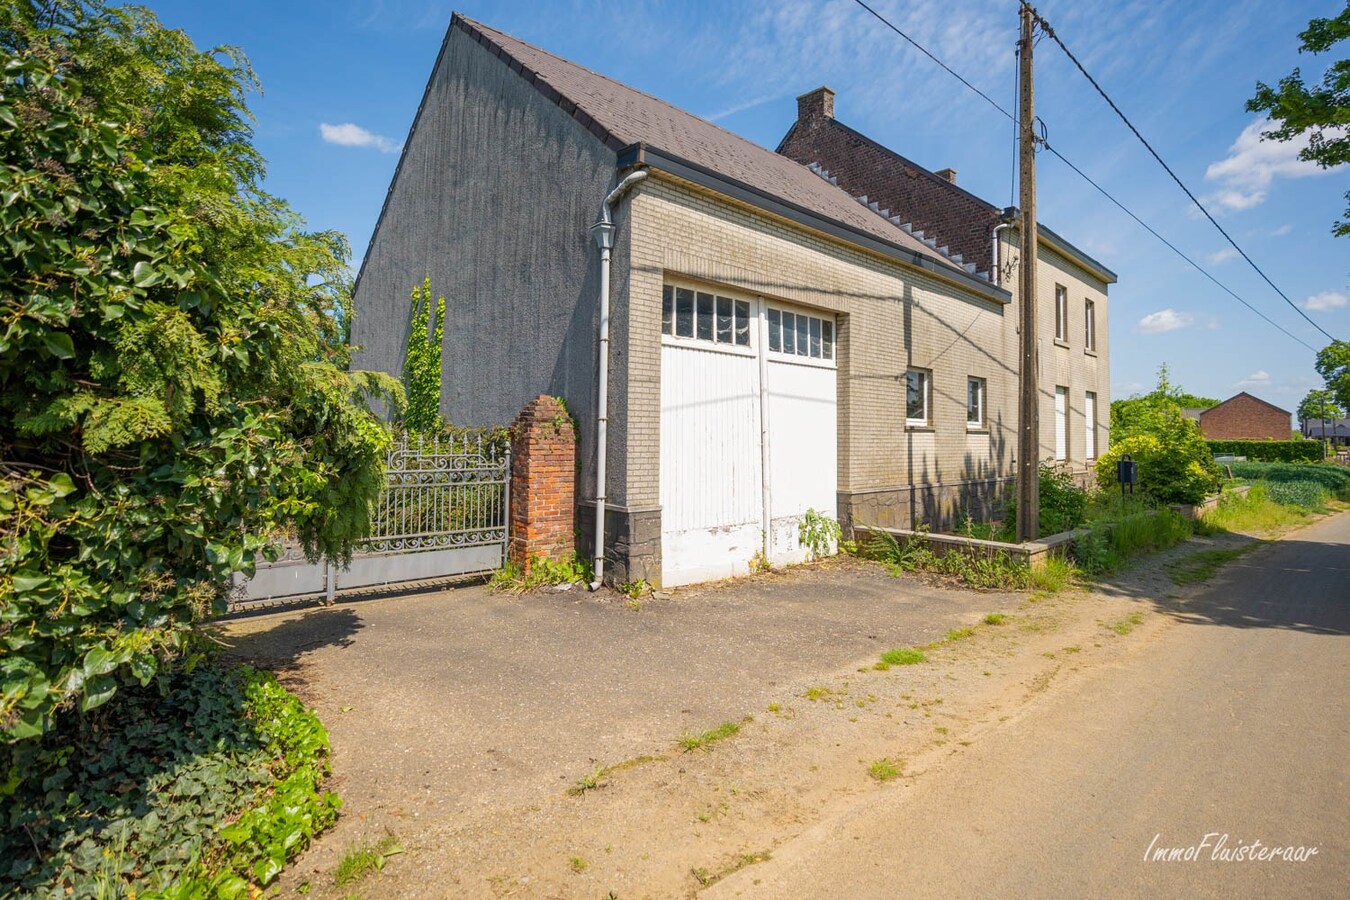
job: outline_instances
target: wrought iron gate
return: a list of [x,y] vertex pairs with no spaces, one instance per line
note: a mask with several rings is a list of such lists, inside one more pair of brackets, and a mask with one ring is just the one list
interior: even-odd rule
[[296,547],[287,547],[280,560],[259,564],[252,579],[237,578],[233,609],[323,597],[332,599],[337,592],[436,580],[493,571],[504,565],[508,534],[510,474],[510,449],[481,436],[466,438],[400,438],[390,450],[386,462],[386,483],[373,515],[371,533],[345,569],[307,561]]

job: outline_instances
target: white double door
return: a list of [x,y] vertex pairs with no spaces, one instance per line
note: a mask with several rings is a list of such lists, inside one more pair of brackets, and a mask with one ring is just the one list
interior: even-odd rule
[[[737,346],[664,335],[661,356],[661,470],[663,583],[669,587],[745,574],[761,554],[775,566],[804,560],[808,552],[800,541],[800,522],[808,509],[832,518],[837,517],[837,393],[832,316],[753,301],[750,346]],[[785,345],[783,332],[791,320],[801,329],[809,351],[801,353]],[[818,337],[823,328],[825,353]],[[770,336],[770,311],[775,329]]]

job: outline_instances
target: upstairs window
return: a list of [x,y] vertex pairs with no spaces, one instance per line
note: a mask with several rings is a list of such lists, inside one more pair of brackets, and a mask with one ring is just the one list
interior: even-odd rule
[[666,285],[663,292],[662,330],[665,335],[722,345],[750,347],[750,302],[686,288]]
[[772,308],[767,309],[769,340],[769,350],[772,352],[824,360],[834,360],[834,322],[829,319]]
[[1085,332],[1085,349],[1091,351],[1096,351],[1095,332],[1095,301],[1086,298],[1084,306]]
[[1068,308],[1067,289],[1061,285],[1055,285],[1055,340],[1067,342],[1068,338]]

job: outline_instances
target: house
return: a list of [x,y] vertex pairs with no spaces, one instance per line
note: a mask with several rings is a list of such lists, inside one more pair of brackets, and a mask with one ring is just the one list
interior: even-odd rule
[[[563,397],[578,424],[577,521],[584,552],[595,553],[597,527],[607,577],[669,586],[735,575],[764,557],[775,564],[803,559],[799,527],[808,509],[849,524],[949,523],[966,510],[982,518],[998,507],[1013,470],[1018,346],[1014,297],[988,262],[917,235],[814,168],[768,150],[659,100],[458,14],[452,18],[354,288],[356,366],[400,373],[410,322],[408,292],[426,276],[447,299],[443,415],[462,425],[504,423],[540,392]],[[1097,390],[1096,421],[1106,410],[1105,270],[1062,257],[1076,301],[1090,294],[1099,305],[1092,333],[1100,381],[1046,378],[1075,392],[1047,402],[1066,422],[1047,442],[1046,457],[1076,458],[1069,446],[1084,390]],[[1088,457],[1103,443],[1088,429],[1071,439]],[[1058,363],[1046,343],[1047,372],[1058,373]]]
[[[929,170],[838,121],[834,116],[835,92],[824,85],[798,98],[798,117],[781,141],[777,151],[811,168],[970,271],[990,273],[995,284],[1010,289],[1014,308],[1019,301],[1020,279],[1015,273],[1020,246],[1018,209],[1001,209],[958,186],[955,169]],[[1110,410],[1107,316],[1107,287],[1118,279],[1110,269],[1038,222],[1037,278],[1041,408],[1040,421],[1042,459],[1052,460],[1088,480],[1093,462],[1106,445]]]
[[1305,438],[1321,440],[1325,439],[1334,447],[1345,447],[1350,446],[1350,418],[1328,419],[1313,418],[1302,421],[1301,426],[1301,432]]
[[1292,432],[1292,418],[1289,412],[1244,391],[1212,407],[1201,409],[1188,409],[1184,411],[1187,417],[1196,420],[1206,440],[1289,440]]

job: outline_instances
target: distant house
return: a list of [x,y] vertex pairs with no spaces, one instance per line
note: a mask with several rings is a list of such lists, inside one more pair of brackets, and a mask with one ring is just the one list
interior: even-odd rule
[[1211,440],[1289,440],[1292,433],[1292,418],[1289,412],[1244,391],[1214,406],[1203,409],[1186,409],[1183,414],[1197,421],[1206,439]]
[[1301,425],[1301,432],[1307,438],[1319,440],[1324,438],[1334,446],[1350,446],[1350,418],[1332,419],[1311,418],[1303,421]]
[[[805,558],[798,528],[809,509],[849,524],[903,525],[952,523],[966,510],[980,519],[998,510],[1014,469],[1019,348],[1015,299],[1006,286],[1012,230],[991,213],[978,222],[968,258],[943,235],[922,234],[820,170],[766,149],[665,102],[457,14],[447,32],[358,276],[353,333],[358,367],[400,373],[410,326],[408,292],[426,276],[445,298],[443,415],[459,425],[501,424],[541,392],[563,397],[579,426],[577,523],[584,553],[603,509],[607,576],[673,586],[748,572],[758,558],[778,564]],[[1104,448],[1108,376],[1106,286],[1116,277],[1046,231],[1041,250],[1065,275],[1045,278],[1044,459],[1083,463]],[[596,389],[608,363],[605,404]],[[1005,255],[992,267],[996,236]]]

